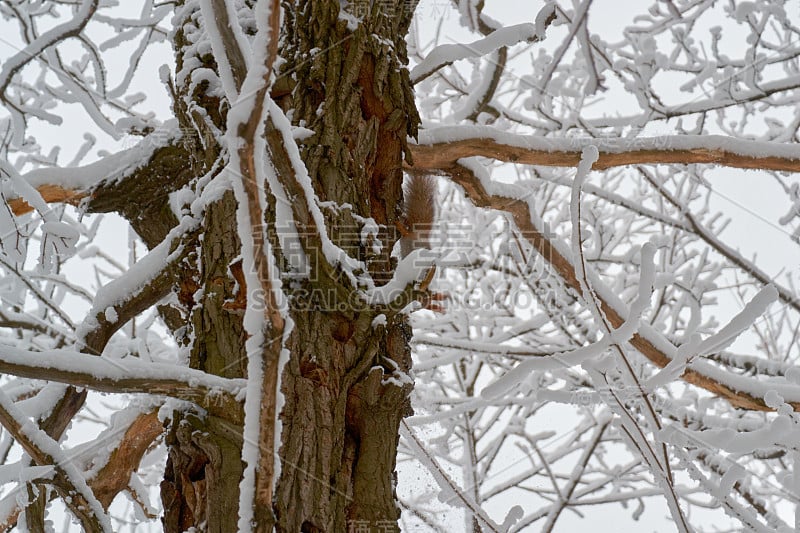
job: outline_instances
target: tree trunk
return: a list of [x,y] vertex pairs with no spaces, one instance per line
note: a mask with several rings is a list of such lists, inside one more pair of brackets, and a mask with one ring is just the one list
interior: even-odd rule
[[[182,324],[175,332],[178,343],[187,351],[190,367],[229,378],[244,377],[247,362],[242,314],[236,303],[243,298],[235,276],[240,263],[241,244],[236,231],[236,203],[230,191],[205,208],[202,237],[183,243],[187,249],[172,303],[161,308],[162,315]],[[166,440],[169,452],[161,493],[164,510],[163,524],[165,532],[182,532],[192,527],[200,531],[218,533],[236,530],[239,498],[239,484],[243,470],[241,458],[243,413],[241,409],[224,419],[208,415],[201,416],[176,410],[173,414]],[[213,128],[224,132],[228,103],[211,91],[206,82],[191,86],[191,76],[181,76],[184,71],[200,67],[217,70],[212,56],[197,45],[206,37],[197,29],[204,26],[197,4],[188,9],[182,8],[183,19],[174,39],[177,78],[173,90],[173,109],[184,134],[183,145],[190,153],[189,161],[181,162],[195,169],[195,179],[190,185],[196,190],[203,184],[200,177],[211,171],[221,149],[214,141]]]
[[[399,511],[395,501],[395,460],[400,422],[409,411],[410,385],[384,381],[387,374],[410,371],[409,331],[403,315],[392,316],[385,326],[372,327],[379,310],[353,304],[356,299],[335,297],[342,292],[329,289],[330,280],[320,279],[295,292],[294,329],[290,341],[291,357],[282,381],[286,402],[282,415],[282,473],[275,497],[279,531],[386,531],[396,529]],[[282,107],[293,110],[292,119],[315,133],[303,142],[302,155],[320,200],[353,207],[329,213],[328,224],[336,244],[367,263],[375,283],[385,283],[392,275],[391,249],[397,237],[392,233],[402,199],[402,161],[408,134],[415,135],[418,120],[407,71],[401,68],[405,63],[405,34],[412,14],[407,1],[375,2],[371,11],[363,3],[350,6],[351,13],[364,19],[354,32],[339,11],[339,1],[304,0],[285,6],[284,66],[281,75],[292,80],[291,92],[280,100]],[[385,229],[378,237],[384,247],[376,254],[367,243],[360,242],[361,217],[371,217]]]
[[[274,498],[275,528],[285,532],[398,531],[399,510],[395,500],[395,461],[400,420],[409,413],[410,331],[403,314],[359,302],[347,277],[313,276],[301,279],[287,277],[284,288],[290,298],[290,311],[294,326],[287,345],[291,355],[282,377],[283,392],[281,470]],[[315,132],[301,144],[301,153],[319,201],[324,202],[327,230],[334,243],[365,263],[376,286],[390,280],[395,265],[389,254],[398,237],[393,230],[402,204],[402,163],[408,135],[415,135],[418,119],[406,65],[405,38],[415,2],[351,2],[349,14],[341,13],[339,0],[301,0],[284,3],[283,64],[272,94],[295,123]],[[191,366],[225,377],[243,377],[246,371],[245,336],[241,318],[243,302],[239,239],[235,232],[235,201],[229,192],[206,210],[202,241],[197,241],[177,288],[177,303],[167,313],[184,317],[186,326],[177,335],[189,353]],[[168,438],[169,457],[162,489],[165,531],[183,531],[192,526],[204,531],[235,531],[241,474],[242,414],[233,412],[229,420],[175,413]],[[203,83],[191,90],[187,81],[175,88],[175,112],[182,124],[197,129],[203,120],[223,129],[227,103],[205,92]],[[192,26],[203,27],[196,11],[185,13],[185,30],[177,31],[175,43],[179,73],[193,46]],[[196,165],[206,173],[218,154],[201,125],[192,146]],[[274,234],[282,229],[273,207],[266,214],[274,251],[280,249]],[[362,242],[361,230],[370,217],[382,228],[370,241]],[[290,270],[291,250],[282,250],[278,262]],[[204,67],[216,68],[210,57],[199,57]],[[295,221],[300,233],[310,229]],[[364,20],[357,26],[353,15]]]

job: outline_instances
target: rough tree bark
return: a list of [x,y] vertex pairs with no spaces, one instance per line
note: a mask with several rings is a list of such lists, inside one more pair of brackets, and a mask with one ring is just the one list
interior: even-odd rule
[[[409,410],[409,384],[400,387],[382,380],[386,374],[409,371],[408,328],[402,316],[391,317],[385,327],[373,328],[373,319],[382,311],[364,306],[351,306],[350,290],[332,290],[332,282],[342,287],[343,280],[311,280],[303,292],[313,296],[294,311],[295,329],[290,340],[291,358],[282,381],[286,402],[283,414],[282,474],[275,497],[279,531],[345,531],[349,528],[384,531],[400,517],[394,498],[394,472],[399,422]],[[392,275],[389,253],[396,239],[388,232],[378,235],[384,246],[379,254],[369,255],[370,247],[359,242],[360,217],[371,217],[384,228],[393,228],[401,202],[402,176],[401,168],[407,135],[415,135],[418,120],[407,71],[401,68],[406,63],[404,38],[412,14],[408,1],[376,2],[372,10],[357,3],[350,9],[365,20],[354,32],[339,14],[339,2],[307,0],[285,5],[284,77],[292,80],[291,92],[281,99],[282,106],[293,109],[293,121],[316,132],[304,142],[302,154],[320,200],[353,207],[331,212],[327,222],[339,244],[352,255],[368,262],[373,279],[382,283]]]
[[[294,328],[288,341],[290,358],[281,380],[285,403],[282,413],[281,473],[274,498],[275,529],[287,532],[396,531],[399,511],[394,498],[395,464],[399,422],[410,410],[408,380],[386,380],[389,375],[401,376],[410,370],[409,331],[404,315],[358,301],[348,278],[334,269],[283,285],[290,297]],[[283,3],[282,67],[272,94],[294,122],[315,132],[300,147],[318,199],[338,208],[325,209],[330,238],[350,255],[364,261],[377,285],[390,279],[395,265],[389,255],[397,237],[393,231],[402,201],[402,168],[408,135],[415,136],[418,120],[408,73],[404,40],[416,1],[351,2],[349,14],[340,13],[339,0],[301,0]],[[241,271],[240,242],[235,230],[235,200],[230,192],[206,209],[202,236],[184,244],[187,250],[174,287],[177,299],[162,308],[180,343],[189,349],[191,367],[227,377],[243,377],[246,373],[245,333],[242,323],[242,308],[255,291],[246,289]],[[192,527],[213,532],[235,530],[242,464],[242,412],[224,418],[175,413],[168,433],[169,457],[162,488],[165,531],[178,532]],[[188,80],[176,80],[174,111],[184,130],[197,133],[184,138],[182,149],[188,151],[195,187],[203,184],[198,178],[212,169],[220,151],[202,125],[209,122],[224,132],[227,103],[207,91],[204,83],[192,88]],[[182,10],[183,26],[174,37],[178,72],[191,53],[206,67],[216,68],[211,55],[197,57],[192,30],[205,24],[198,10]],[[291,250],[282,250],[275,235],[282,230],[272,205],[265,217],[280,265],[291,265]],[[380,250],[360,240],[360,232],[367,217],[380,224]],[[280,174],[292,171],[279,153],[271,153]],[[317,231],[302,220],[294,221],[301,233]],[[159,214],[158,201],[148,212]],[[353,14],[364,21],[355,26]],[[303,239],[306,248],[315,240]]]

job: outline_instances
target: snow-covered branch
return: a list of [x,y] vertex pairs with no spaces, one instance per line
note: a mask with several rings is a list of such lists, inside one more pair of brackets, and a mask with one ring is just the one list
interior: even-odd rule
[[574,167],[580,160],[581,151],[588,145],[595,145],[601,154],[592,168],[600,170],[621,166],[655,164],[709,164],[740,168],[800,172],[800,149],[791,144],[748,140],[717,135],[691,135],[633,138],[550,138],[514,134],[483,126],[445,126],[421,132],[418,144],[412,146],[414,169],[448,169],[461,158],[480,156],[500,161],[528,165]]
[[0,70],[0,94],[5,101],[5,91],[13,76],[28,63],[36,59],[47,48],[61,42],[67,38],[79,35],[98,7],[99,0],[83,0],[78,8],[73,19],[57,26],[44,33],[22,50],[3,62],[3,66]]
[[111,533],[112,529],[109,518],[89,487],[83,475],[78,469],[63,453],[58,443],[40,429],[26,422],[26,418],[5,393],[0,390],[0,422],[38,466],[53,466],[56,476],[53,485],[62,497],[70,510],[78,519],[87,531],[99,531]]
[[555,7],[550,3],[547,8],[541,11],[534,24],[528,23],[505,27],[494,31],[488,36],[471,43],[457,44],[442,44],[433,49],[426,58],[412,69],[410,75],[413,83],[418,83],[445,66],[462,59],[478,57],[488,54],[502,47],[509,47],[519,43],[526,42],[531,43],[543,40],[545,36],[545,31],[550,22],[555,18]]
[[236,412],[237,396],[245,386],[244,381],[222,378],[200,371],[168,364],[142,361],[135,358],[115,359],[84,354],[67,350],[34,352],[2,346],[0,350],[0,373],[41,380],[49,380],[109,393],[124,393],[159,394],[195,403],[212,412],[223,412],[228,416]]
[[[30,171],[20,176],[28,185],[37,190],[46,203],[63,202],[76,205],[89,196],[95,196],[94,201],[99,203],[98,198],[104,196],[101,189],[117,185],[126,178],[146,167],[157,155],[160,150],[175,145],[182,135],[175,122],[170,122],[144,138],[134,146],[103,158],[92,163],[78,167],[44,167]],[[33,208],[18,191],[18,197],[10,196],[7,202],[16,216],[30,212]]]

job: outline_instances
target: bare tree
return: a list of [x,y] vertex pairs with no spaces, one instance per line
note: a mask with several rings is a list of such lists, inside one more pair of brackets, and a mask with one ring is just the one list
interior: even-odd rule
[[[447,529],[452,515],[469,531],[566,530],[589,509],[628,506],[634,521],[652,504],[668,513],[679,532],[721,527],[791,531],[799,524],[799,325],[796,264],[779,273],[741,252],[715,199],[714,172],[748,170],[760,193],[770,184],[775,212],[758,215],[782,232],[774,245],[796,258],[800,233],[797,29],[787,6],[773,2],[660,1],[611,18],[601,0],[530,3],[516,25],[503,23],[510,15],[490,2],[203,0],[123,5],[97,0],[54,2],[15,0],[0,3],[4,29],[17,40],[0,65],[1,277],[0,408],[1,518],[6,529],[45,531],[61,506],[86,531],[163,527],[164,531],[395,531],[400,528]],[[170,110],[147,107],[156,78],[168,97]],[[398,481],[398,470],[434,480],[430,491]],[[63,134],[81,128],[82,142]]]

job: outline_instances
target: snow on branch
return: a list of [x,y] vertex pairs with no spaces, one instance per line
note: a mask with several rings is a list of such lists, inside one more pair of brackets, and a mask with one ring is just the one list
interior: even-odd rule
[[468,43],[442,44],[433,49],[424,59],[411,70],[410,76],[413,83],[417,83],[425,79],[443,67],[449,65],[458,60],[484,56],[500,48],[512,46],[524,42],[531,43],[543,41],[547,27],[555,18],[556,9],[554,4],[547,4],[538,14],[535,23],[526,23],[499,28],[484,38]]
[[600,153],[593,169],[601,170],[619,166],[651,164],[711,164],[739,168],[796,172],[800,171],[800,147],[794,144],[745,140],[721,135],[682,135],[642,138],[548,138],[514,134],[483,126],[447,126],[420,131],[418,144],[410,146],[413,156],[414,167],[420,169],[446,169],[454,165],[460,158],[480,156],[505,162],[544,166],[578,166],[583,148],[595,144]]
[[98,531],[109,532],[113,531],[108,517],[86,482],[84,477],[77,467],[63,452],[59,444],[39,428],[28,422],[24,414],[4,392],[0,391],[0,422],[38,466],[52,465],[56,473],[53,485],[69,509],[81,523],[86,531]]
[[681,215],[686,221],[689,230],[699,237],[715,250],[735,265],[764,285],[770,284],[776,289],[781,300],[800,313],[800,297],[796,296],[790,289],[781,285],[753,262],[747,259],[731,247],[722,242],[716,235],[701,223],[692,211],[682,206],[676,197],[672,194],[649,172],[643,168],[637,169],[661,196],[680,211]]
[[97,319],[102,316],[106,321],[113,323],[119,321],[121,308],[116,307],[126,304],[147,290],[172,265],[184,256],[184,250],[180,240],[183,236],[197,227],[199,221],[189,216],[184,216],[178,225],[174,227],[161,243],[151,250],[148,254],[132,265],[126,273],[103,286],[98,290],[93,302],[92,309],[88,312],[87,317],[78,328],[77,335],[81,342],[85,342],[89,334],[95,332],[102,321]]
[[135,358],[115,359],[84,354],[69,350],[54,350],[43,352],[36,352],[3,346],[0,350],[0,373],[34,379],[54,381],[108,393],[137,393],[160,394],[195,403],[212,412],[220,410],[225,412],[225,416],[229,417],[237,410],[225,408],[236,404],[235,396],[246,386],[244,380],[218,377],[201,371],[169,364],[143,361]]
[[[51,167],[35,169],[22,175],[21,179],[31,188],[36,190],[46,203],[63,202],[75,205],[84,198],[91,195],[92,189],[102,185],[116,183],[144,167],[151,161],[158,150],[171,145],[181,138],[181,131],[177,125],[177,121],[171,120],[130,148],[107,156],[95,162],[79,167]],[[15,191],[19,196],[10,198],[8,203],[15,215],[26,214],[34,209],[22,191]]]
[[[159,418],[158,409],[138,414],[123,427],[112,426],[102,434],[107,439],[113,439],[115,445],[106,440],[106,445],[114,450],[107,454],[92,455],[90,461],[91,467],[86,474],[87,483],[98,502],[107,510],[117,495],[124,490],[132,491],[131,484],[131,477],[139,468],[142,458],[150,449],[154,442],[165,430],[164,424]],[[17,502],[16,508],[5,508],[0,527],[6,530],[14,527],[22,511],[21,502]],[[52,468],[36,466],[26,468],[31,481],[48,478],[40,471],[45,470],[52,474]],[[96,454],[97,450],[93,445],[77,452],[77,456],[70,454],[71,461],[81,460],[90,453]],[[0,479],[4,479],[2,470],[11,468],[10,465],[0,468]],[[15,467],[16,480],[20,478],[19,467]],[[13,491],[4,499],[14,498],[17,494]],[[137,407],[129,407],[130,412],[136,411]],[[124,412],[120,411],[114,418]]]
[[[266,529],[272,520],[271,504],[280,469],[277,451],[280,445],[281,422],[278,416],[282,406],[280,376],[287,357],[285,343],[293,324],[286,311],[286,300],[271,243],[265,236],[264,223],[268,202],[264,183],[272,185],[276,182],[276,167],[268,156],[267,121],[273,113],[269,91],[274,79],[272,72],[277,55],[280,15],[280,4],[275,0],[261,0],[255,8],[257,32],[251,48],[242,49],[244,41],[239,28],[225,27],[217,20],[218,43],[212,35],[212,46],[223,73],[238,68],[229,58],[247,66],[243,72],[247,74],[234,89],[228,82],[225,89],[233,104],[227,118],[227,133],[225,138],[231,162],[226,168],[237,201],[236,220],[241,243],[246,284],[252,289],[259,286],[266,298],[266,305],[260,310],[248,303],[242,323],[249,339],[244,343],[247,354],[247,395],[244,406],[242,459],[245,467],[240,485],[239,504],[239,530]],[[222,46],[222,40],[239,42]],[[217,11],[225,10],[224,3]]]
[[[0,100],[5,102],[6,98],[5,93],[6,89],[11,82],[13,76],[27,64],[36,58],[50,47],[61,42],[67,38],[79,35],[82,31],[98,7],[99,0],[84,0],[79,7],[75,15],[72,19],[45,32],[23,49],[4,61],[0,71]],[[14,133],[14,143],[21,143],[23,131],[17,129]]]
[[207,22],[205,27],[210,39],[212,49],[219,69],[222,82],[226,95],[230,102],[235,102],[249,70],[250,48],[241,30],[232,4],[223,0],[200,0],[199,4],[204,17]]

